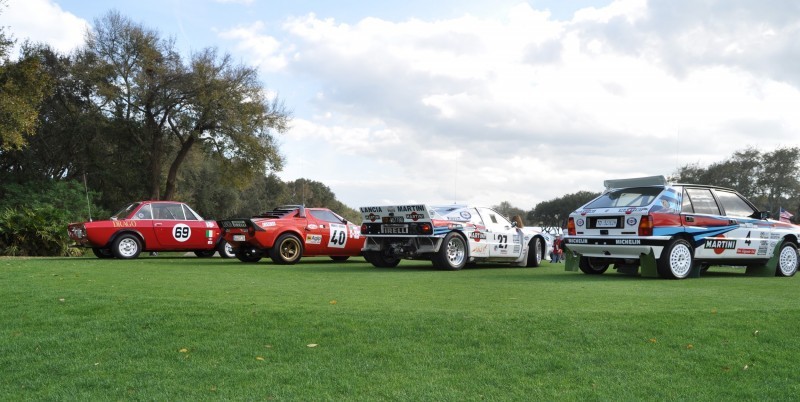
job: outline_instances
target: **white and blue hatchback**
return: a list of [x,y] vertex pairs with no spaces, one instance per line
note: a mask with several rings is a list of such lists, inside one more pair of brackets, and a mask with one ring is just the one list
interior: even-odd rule
[[575,271],[579,270],[587,274],[603,274],[612,264],[619,272],[634,273],[641,269],[642,275],[674,279],[696,276],[711,265],[745,266],[749,272],[767,273],[786,277],[793,276],[798,268],[798,239],[800,235],[800,226],[768,219],[768,213],[760,211],[736,191],[716,186],[668,183],[662,175],[642,178],[604,181],[606,190],[598,197],[570,214],[568,221],[568,234],[565,238],[567,249],[567,270]]

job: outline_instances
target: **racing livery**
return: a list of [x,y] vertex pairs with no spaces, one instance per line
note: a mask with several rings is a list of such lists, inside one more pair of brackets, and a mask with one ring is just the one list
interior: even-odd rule
[[734,190],[716,186],[668,183],[662,175],[640,178],[606,181],[604,193],[572,213],[568,220],[568,234],[565,238],[567,250],[567,270],[580,270],[588,274],[603,274],[612,263],[621,272],[635,273],[640,267],[644,276],[659,276],[663,278],[678,279],[695,276],[712,265],[747,266],[749,273],[766,272],[781,276],[793,276],[798,268],[798,241],[800,226],[768,219],[768,213],[760,210]]
[[138,257],[142,251],[192,251],[199,257],[209,257],[218,251],[222,257],[233,257],[232,251],[222,239],[216,221],[204,219],[184,203],[171,201],[141,201],[129,204],[107,220],[68,224],[68,234],[78,247],[89,247],[98,258],[113,258],[130,259]]
[[222,220],[218,222],[223,231],[223,237],[231,245],[237,258],[243,262],[259,262],[265,255],[278,264],[295,264],[304,256],[329,256],[336,261],[343,261],[352,256],[359,256],[364,242],[359,226],[351,223],[337,214],[326,208],[306,208],[298,204],[279,207],[267,213],[250,218]]
[[435,267],[452,270],[459,270],[469,262],[506,262],[522,266],[535,267],[539,265],[549,246],[547,239],[541,232],[528,228],[517,228],[502,215],[489,208],[460,205],[432,206],[416,204],[407,205],[369,206],[360,208],[363,220],[361,232],[367,239],[364,248],[364,257],[376,267],[394,267],[403,259],[430,259]]

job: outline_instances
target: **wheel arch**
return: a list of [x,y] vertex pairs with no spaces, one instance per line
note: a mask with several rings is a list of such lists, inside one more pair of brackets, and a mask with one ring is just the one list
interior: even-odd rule
[[130,234],[136,236],[140,242],[142,246],[142,251],[148,251],[147,245],[144,237],[141,232],[137,230],[129,229],[123,229],[125,230],[120,230],[114,233],[109,239],[107,243],[104,247],[108,248],[112,247],[115,240],[119,237],[126,234]]
[[287,227],[284,231],[277,232],[272,240],[272,244],[268,248],[274,247],[278,238],[286,234],[292,235],[298,238],[303,248],[305,248],[306,238],[300,231],[295,228],[291,227]]
[[[465,258],[467,262],[469,262],[471,251],[471,249],[470,240],[468,236],[466,236],[464,232],[459,230],[451,230],[453,231],[447,233],[455,233],[462,238],[462,239],[465,243],[465,251],[466,255]],[[444,243],[443,240],[439,245],[440,248]],[[444,239],[447,235],[446,233],[445,236],[441,239]]]

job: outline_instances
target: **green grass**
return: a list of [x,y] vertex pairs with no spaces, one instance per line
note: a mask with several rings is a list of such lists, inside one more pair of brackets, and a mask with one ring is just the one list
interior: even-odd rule
[[245,264],[234,260],[161,257],[124,261],[89,258],[0,258],[0,400],[193,400],[202,399],[279,400],[793,400],[800,394],[798,371],[800,332],[799,279],[746,277],[740,270],[711,271],[702,278],[673,281],[630,277],[610,272],[598,277],[563,271],[562,263],[537,268],[485,267],[453,272],[432,270],[429,263],[404,261],[395,269],[377,269],[358,258],[343,264],[309,257],[296,266],[277,266],[268,262]]

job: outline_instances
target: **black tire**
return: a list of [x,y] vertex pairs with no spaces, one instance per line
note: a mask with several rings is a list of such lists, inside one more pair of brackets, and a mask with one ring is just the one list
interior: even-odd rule
[[221,239],[218,244],[216,250],[222,258],[233,258],[237,256],[231,245],[225,239]]
[[303,252],[303,245],[300,239],[292,234],[286,233],[279,236],[272,248],[269,249],[269,255],[274,263],[284,265],[291,265],[296,263],[301,259]]
[[95,256],[101,259],[105,259],[114,258],[114,254],[112,253],[111,249],[107,248],[92,248],[92,251]]
[[689,276],[692,270],[693,262],[693,250],[691,246],[686,240],[680,239],[673,239],[664,249],[657,263],[657,269],[659,276],[665,279],[683,279]]
[[209,258],[213,256],[216,251],[216,250],[211,249],[213,250],[208,250],[194,251],[194,253],[197,257],[202,258]]
[[383,250],[381,251],[374,251],[370,250],[363,253],[365,260],[371,263],[374,267],[383,268],[391,268],[395,267],[400,263],[400,259],[394,256]]
[[138,257],[142,250],[142,242],[136,235],[130,234],[122,234],[115,239],[112,245],[111,251],[116,258],[125,259],[134,259]]
[[798,250],[796,245],[788,241],[784,240],[779,252],[776,270],[776,276],[785,277],[789,277],[794,276],[798,269],[798,261],[800,260],[798,256]]
[[331,260],[335,261],[336,262],[343,262],[348,260],[349,258],[349,256],[330,256]]
[[582,272],[589,275],[600,275],[606,272],[609,267],[609,263],[603,260],[598,258],[585,257],[581,256],[579,262],[579,267]]
[[467,244],[464,238],[455,232],[451,232],[446,235],[442,244],[438,252],[433,255],[432,262],[434,266],[441,269],[454,270],[459,270],[464,267],[468,260]]
[[530,242],[528,246],[529,247],[526,264],[526,267],[539,267],[543,258],[544,252],[543,245],[544,243],[540,237],[534,237]]
[[242,262],[249,263],[255,263],[261,260],[263,253],[259,250],[251,246],[246,246],[242,245],[239,249],[235,251],[235,257]]

